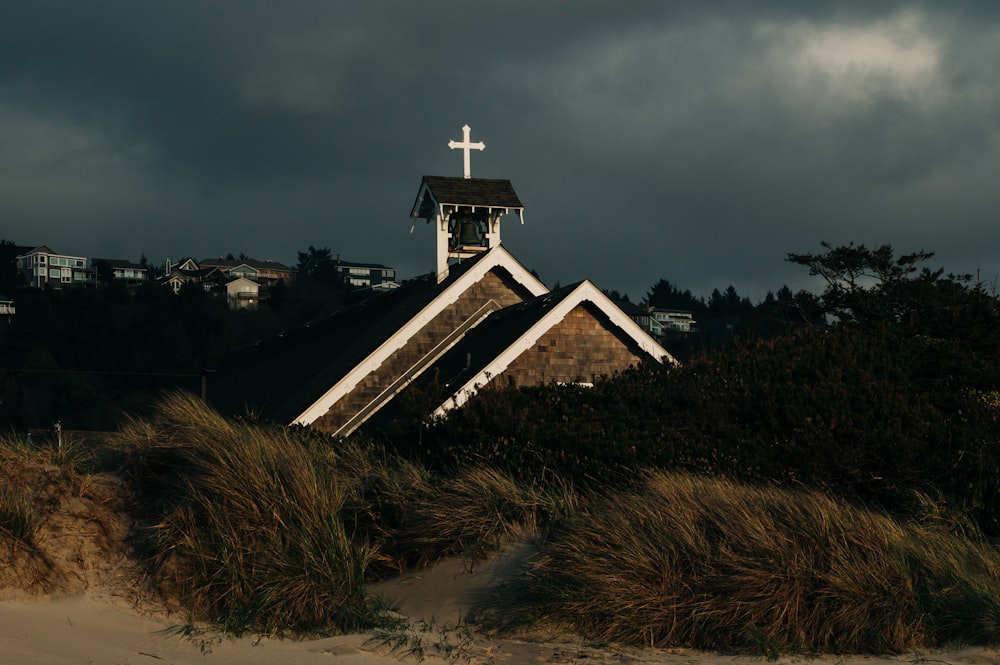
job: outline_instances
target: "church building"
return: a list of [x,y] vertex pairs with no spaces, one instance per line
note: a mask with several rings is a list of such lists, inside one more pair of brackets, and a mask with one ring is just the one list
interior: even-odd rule
[[208,376],[207,400],[226,416],[250,415],[266,420],[305,425],[343,437],[396,411],[408,390],[433,383],[439,400],[430,410],[438,417],[459,406],[491,381],[528,385],[561,382],[588,383],[645,362],[676,362],[672,356],[589,280],[551,291],[501,245],[501,218],[515,216],[524,223],[524,208],[509,180],[471,178],[470,150],[484,150],[484,143],[470,141],[470,128],[465,125],[463,141],[450,141],[449,147],[464,151],[464,177],[423,176],[410,214],[414,225],[422,219],[434,228],[436,270],[315,322],[241,351]]

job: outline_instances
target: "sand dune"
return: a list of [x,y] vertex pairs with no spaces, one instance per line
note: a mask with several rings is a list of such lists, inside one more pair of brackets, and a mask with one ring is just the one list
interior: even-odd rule
[[[762,657],[739,657],[680,649],[639,649],[590,644],[574,635],[537,633],[517,638],[471,632],[463,622],[489,603],[493,589],[524,567],[534,551],[530,543],[513,544],[485,561],[459,557],[446,559],[423,571],[410,573],[371,587],[409,627],[390,631],[312,639],[232,638],[210,630],[182,631],[188,620],[184,614],[171,614],[140,590],[142,577],[124,550],[124,537],[130,530],[121,481],[106,475],[93,476],[71,492],[58,467],[46,466],[20,476],[7,469],[7,482],[29,484],[39,488],[39,501],[48,506],[48,515],[31,548],[13,548],[0,562],[0,665],[155,665],[159,664],[308,665],[315,663],[346,665],[375,665],[403,662],[504,663],[565,663],[609,665],[636,663],[684,665],[760,665]],[[1000,652],[983,647],[894,657],[783,657],[781,663],[815,663],[819,665],[873,665],[915,662],[957,665],[999,665]]]

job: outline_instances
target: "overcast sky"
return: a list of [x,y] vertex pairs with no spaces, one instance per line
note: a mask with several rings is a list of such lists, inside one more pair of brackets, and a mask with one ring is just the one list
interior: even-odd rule
[[432,229],[421,221],[411,235],[409,213],[423,175],[462,176],[462,152],[447,149],[466,123],[487,150],[472,153],[472,176],[510,179],[525,207],[525,224],[504,220],[503,245],[550,285],[586,278],[639,300],[661,276],[699,296],[732,285],[756,302],[772,289],[809,287],[804,270],[783,261],[787,253],[819,251],[819,242],[891,244],[900,252],[935,251],[930,267],[979,274],[990,282],[1000,271],[1000,2],[772,2],[560,1],[452,2],[190,0],[0,1],[0,237],[24,245],[45,244],[66,255],[155,260],[242,254],[294,264],[301,249],[326,246],[344,259],[396,266],[403,279],[434,269]]

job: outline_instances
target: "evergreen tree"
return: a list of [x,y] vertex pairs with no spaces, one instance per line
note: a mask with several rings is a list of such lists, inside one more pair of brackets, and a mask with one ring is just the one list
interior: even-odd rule
[[666,279],[661,278],[655,282],[647,293],[644,301],[647,306],[666,309],[676,309],[693,312],[699,316],[704,313],[705,303],[693,296],[690,290],[681,291],[678,287]]
[[17,245],[12,241],[4,240],[0,239],[0,293],[8,296],[12,296],[14,292],[23,286],[23,278],[17,269],[15,258],[18,254]]

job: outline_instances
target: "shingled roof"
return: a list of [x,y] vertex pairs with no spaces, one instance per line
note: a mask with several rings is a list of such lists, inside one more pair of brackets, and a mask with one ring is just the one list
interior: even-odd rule
[[[415,385],[420,389],[428,389],[433,382],[437,382],[446,398],[439,413],[448,405],[461,404],[469,396],[463,393],[480,381],[484,384],[492,377],[499,376],[505,367],[495,364],[503,355],[531,335],[530,331],[540,325],[535,334],[540,335],[557,323],[561,315],[545,321],[561,304],[565,308],[583,305],[639,357],[643,357],[652,362],[677,362],[674,358],[643,331],[591,282],[583,280],[493,313],[425,371]],[[375,431],[395,419],[405,416],[404,399],[401,393],[363,426],[370,431]]]
[[501,208],[519,212],[523,211],[523,207],[510,181],[505,179],[491,179],[433,176],[425,175],[411,213],[412,218],[431,219],[435,213],[435,208],[446,205],[494,208]]
[[205,258],[197,264],[201,266],[228,268],[234,268],[242,265],[246,265],[257,270],[272,270],[280,272],[294,272],[294,269],[284,264],[269,260],[260,260],[249,258],[234,259],[214,258]]
[[291,423],[326,394],[328,390],[370,356],[449,289],[482,264],[486,270],[514,266],[534,280],[506,251],[499,248],[455,265],[446,280],[438,283],[435,275],[431,274],[406,281],[394,291],[373,297],[278,337],[264,340],[235,354],[208,376],[207,396],[210,403],[224,415],[241,415],[249,413],[264,419]]

